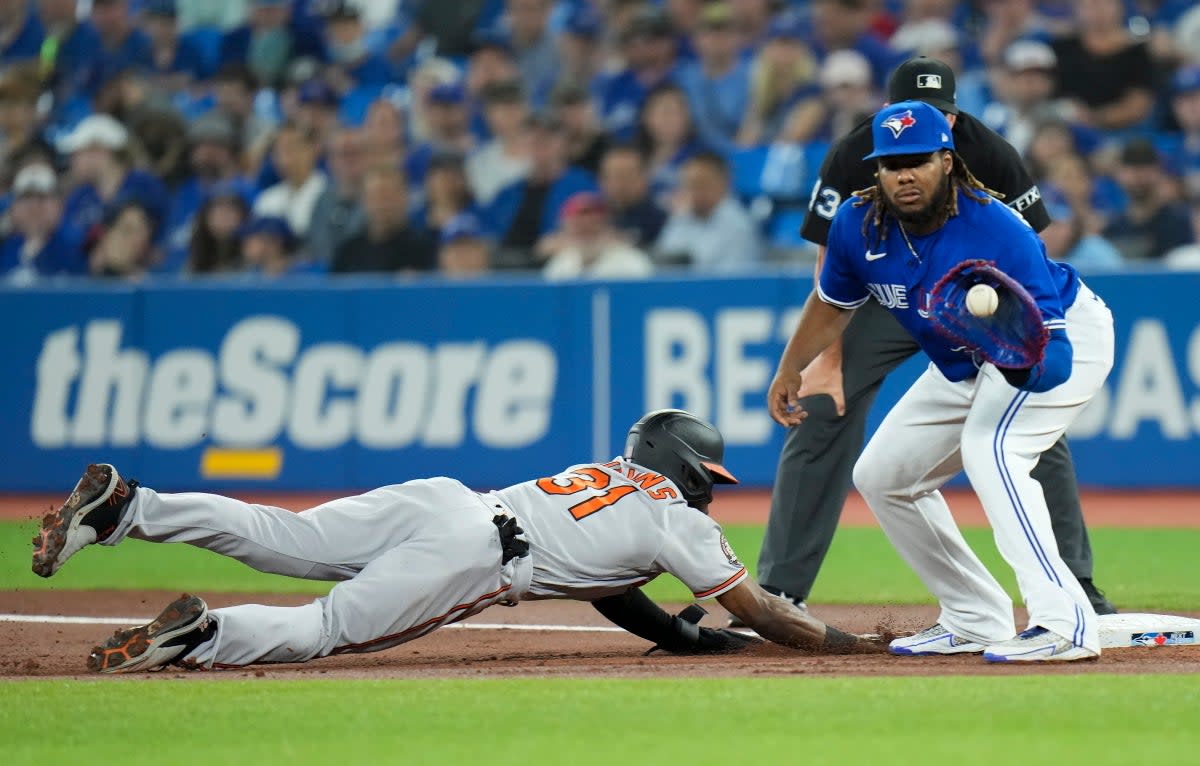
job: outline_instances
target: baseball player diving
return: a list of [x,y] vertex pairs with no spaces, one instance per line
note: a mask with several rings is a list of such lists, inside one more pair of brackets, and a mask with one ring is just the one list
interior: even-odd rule
[[449,478],[415,480],[332,501],[299,514],[204,493],[165,494],[123,479],[111,464],[90,465],[63,507],[46,515],[34,541],[33,571],[48,578],[86,544],[116,545],[126,538],[186,543],[227,555],[261,571],[337,583],[326,596],[298,608],[248,604],[209,611],[201,598],[185,595],[168,605],[152,623],[120,631],[89,654],[88,668],[107,673],[147,670],[171,664],[194,668],[238,667],[255,663],[302,662],[334,654],[377,651],[407,642],[496,604],[513,605],[526,600],[568,598],[589,601],[612,622],[672,653],[736,652],[758,639],[696,625],[702,611],[691,607],[673,618],[654,604],[638,588],[664,571],[677,576],[700,600],[714,598],[769,640],[793,647],[833,653],[884,650],[871,639],[842,632],[762,590],[750,577],[707,512],[714,484],[737,483],[722,465],[724,441],[715,427],[677,409],[649,412],[630,429],[624,455],[607,463],[572,466],[561,473],[480,494]]
[[[844,331],[856,309],[873,299],[889,310],[931,359],[929,367],[887,415],[855,464],[852,478],[894,546],[941,603],[939,622],[918,634],[891,641],[890,652],[902,655],[980,653],[989,661],[1089,660],[1100,655],[1096,614],[1085,592],[1059,555],[1041,485],[1029,475],[1042,454],[1054,444],[1099,389],[1113,364],[1114,340],[1111,312],[1069,266],[1049,260],[1036,233],[1014,210],[989,195],[957,154],[951,127],[941,110],[921,101],[905,101],[883,108],[872,121],[873,150],[866,158],[876,163],[877,182],[842,204],[833,218],[823,268],[768,391],[772,418],[786,426],[800,425],[806,414],[799,399],[805,368]],[[942,277],[968,258],[988,260],[1026,289],[1040,310],[1049,338],[1041,361],[1026,369],[1001,369],[935,331],[928,295]],[[960,471],[965,471],[990,521],[999,552],[1014,571],[1030,617],[1027,627],[1017,634],[1009,597],[964,541],[938,488]]]

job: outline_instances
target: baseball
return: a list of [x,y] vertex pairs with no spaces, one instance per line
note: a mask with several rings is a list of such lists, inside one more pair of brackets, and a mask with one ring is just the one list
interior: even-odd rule
[[968,292],[966,298],[966,307],[971,314],[977,317],[987,317],[992,315],[998,307],[998,296],[994,288],[984,284],[975,284]]

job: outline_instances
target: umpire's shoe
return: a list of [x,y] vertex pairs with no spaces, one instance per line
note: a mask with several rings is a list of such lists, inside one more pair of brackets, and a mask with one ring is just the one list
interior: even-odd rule
[[187,659],[188,654],[215,635],[216,621],[209,618],[206,603],[197,596],[184,594],[166,607],[155,620],[148,624],[118,631],[109,639],[92,650],[87,659],[88,670],[104,673],[120,673],[155,669]]
[[88,467],[65,503],[56,511],[48,513],[42,519],[40,531],[33,539],[32,571],[43,577],[49,577],[59,570],[66,560],[87,545],[104,540],[115,531],[117,524],[136,492],[137,482],[124,480],[111,464],[93,464]]
[[1096,615],[1107,615],[1119,613],[1117,608],[1108,600],[1103,591],[1096,587],[1091,578],[1080,578],[1079,582],[1093,607]]

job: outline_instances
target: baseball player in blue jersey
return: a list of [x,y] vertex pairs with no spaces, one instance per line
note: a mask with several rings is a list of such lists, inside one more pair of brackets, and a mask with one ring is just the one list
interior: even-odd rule
[[835,653],[882,650],[875,638],[846,634],[762,590],[749,576],[707,510],[715,483],[737,483],[722,465],[724,442],[716,428],[681,410],[661,410],[647,414],[630,429],[624,455],[608,462],[572,466],[555,474],[480,494],[447,477],[415,480],[332,501],[299,514],[206,493],[163,494],[122,478],[111,464],[90,465],[63,506],[45,516],[34,542],[33,570],[49,578],[74,554],[90,544],[115,545],[128,538],[192,544],[229,556],[261,571],[337,583],[327,596],[297,608],[250,604],[210,610],[200,597],[185,595],[169,604],[154,622],[119,631],[89,654],[88,668],[107,673],[147,670],[173,664],[210,669],[266,662],[302,662],[333,654],[379,651],[409,641],[498,604],[514,606],[521,601],[567,597],[590,602],[608,619],[666,651],[691,654],[737,651],[759,640],[697,624],[704,611],[695,605],[672,617],[643,595],[640,586],[666,571],[690,586],[697,600],[713,598],[769,640],[789,646]]
[[[781,425],[798,425],[805,417],[798,398],[804,368],[843,331],[855,309],[873,298],[891,311],[931,359],[931,365],[888,414],[854,467],[854,481],[891,541],[941,603],[939,623],[917,634],[891,642],[890,652],[901,655],[980,653],[989,661],[1082,660],[1100,655],[1096,617],[1087,595],[1059,557],[1040,485],[1029,476],[1038,459],[1061,435],[1101,386],[1112,366],[1114,343],[1111,312],[1070,267],[1049,260],[1035,232],[1014,210],[992,198],[955,153],[951,128],[942,112],[923,102],[905,101],[880,110],[872,125],[878,184],[857,193],[837,210],[818,284],[785,351],[768,395],[771,414]],[[940,336],[929,319],[928,294],[941,277],[967,258],[989,260],[1027,289],[1040,309],[1050,336],[1043,361],[1026,370],[1002,370]],[[998,549],[1014,571],[1029,614],[1028,628],[1016,635],[1010,598],[964,541],[938,488],[960,471],[965,471],[991,523]]]

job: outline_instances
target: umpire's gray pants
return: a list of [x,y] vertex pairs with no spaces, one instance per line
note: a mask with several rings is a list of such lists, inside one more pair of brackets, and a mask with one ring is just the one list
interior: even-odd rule
[[[831,398],[825,394],[806,398],[802,404],[809,414],[802,425],[788,429],[778,465],[769,519],[757,569],[759,582],[806,601],[830,546],[851,484],[852,470],[864,444],[867,415],[885,377],[920,349],[907,332],[889,312],[873,300],[858,309],[843,336],[843,382],[847,414],[838,417]],[[1091,578],[1093,565],[1090,543],[1081,510],[1072,458],[1065,437],[1044,454],[1030,475],[1042,485],[1060,555],[1076,578]]]

